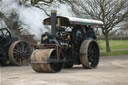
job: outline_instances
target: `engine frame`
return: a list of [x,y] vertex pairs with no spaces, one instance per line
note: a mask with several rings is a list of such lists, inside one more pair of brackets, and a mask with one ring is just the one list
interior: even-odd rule
[[[64,59],[64,63],[69,64],[81,64],[80,61],[80,47],[82,43],[84,40],[88,40],[93,39],[91,40],[96,40],[96,37],[94,31],[92,27],[95,25],[99,26],[100,25],[103,23],[99,21],[99,23],[92,23],[86,24],[88,23],[83,23],[72,21],[71,22],[69,18],[67,21],[67,18],[59,16],[56,16],[56,13],[52,13],[51,16],[51,18],[46,18],[43,23],[45,24],[43,25],[51,25],[51,34],[46,32],[46,33],[41,36],[41,44],[44,44],[43,49],[48,48],[49,48],[53,47],[56,51],[57,58],[58,60],[60,56],[57,55],[60,55],[62,52]],[[65,31],[68,29],[70,29],[69,31]],[[60,48],[58,49],[54,48],[56,47]],[[57,21],[57,23],[54,22]]]
[[48,32],[44,33],[41,37],[41,44],[38,44],[34,52],[32,53],[31,58],[31,64],[34,71],[39,72],[58,72],[63,68],[63,64],[65,68],[71,68],[72,66],[78,64],[76,65],[82,64],[84,68],[88,68],[89,69],[97,67],[99,60],[100,54],[99,47],[96,41],[96,37],[94,32],[93,29],[94,26],[100,26],[104,23],[102,21],[94,20],[84,19],[69,17],[60,16],[56,16],[56,11],[54,10],[52,10],[51,15],[49,18],[44,19],[43,24],[46,25],[50,25],[51,27],[51,31],[49,34]]

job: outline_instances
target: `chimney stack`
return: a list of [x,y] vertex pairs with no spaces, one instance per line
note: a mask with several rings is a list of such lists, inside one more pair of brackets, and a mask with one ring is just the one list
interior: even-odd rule
[[56,34],[56,24],[57,20],[56,17],[56,13],[57,11],[56,10],[52,10],[51,13],[51,33],[54,37]]

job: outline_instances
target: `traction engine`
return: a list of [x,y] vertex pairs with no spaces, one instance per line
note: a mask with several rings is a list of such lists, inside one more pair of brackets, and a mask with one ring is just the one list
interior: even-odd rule
[[16,37],[12,37],[11,34],[11,33],[8,28],[3,28],[1,29],[0,30],[0,64],[3,65],[28,65],[30,62],[30,57],[32,52],[32,48],[31,47],[26,41],[20,40]]
[[78,65],[82,64],[84,68],[89,69],[96,68],[99,62],[99,58],[100,54],[99,47],[96,41],[96,37],[94,32],[92,28],[90,27],[93,25],[102,25],[102,22],[97,20],[91,20],[75,18],[68,17],[56,16],[56,11],[52,11],[51,16],[51,17],[45,19],[43,23],[45,25],[51,25],[51,33],[47,33],[47,32],[41,36],[41,44],[37,45],[36,50],[32,53],[31,60],[32,69],[37,72],[50,72],[55,73],[53,72],[58,72],[63,68],[72,68],[73,65]]

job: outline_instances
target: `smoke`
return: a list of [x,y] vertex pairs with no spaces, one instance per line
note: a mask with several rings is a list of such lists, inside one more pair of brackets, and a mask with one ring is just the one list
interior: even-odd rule
[[19,6],[18,5],[15,0],[3,0],[1,1],[0,2],[0,12],[1,10],[4,14],[8,15],[13,11],[17,10]]
[[43,11],[37,8],[33,7],[27,7],[21,6],[23,7],[20,7],[18,11],[19,19],[22,23],[23,21],[23,24],[27,25],[27,28],[23,27],[26,29],[32,34],[34,34],[37,39],[40,39],[40,37],[43,33],[48,31],[44,26],[42,22],[43,22],[43,19],[47,17]]
[[[18,4],[18,0],[3,0],[1,1],[0,2],[0,11],[1,11],[8,16],[9,15],[13,12],[16,12],[18,16],[18,19],[16,19],[20,22],[22,22],[22,24],[23,28],[28,30],[30,33],[31,34],[35,35],[35,38],[39,40],[42,34],[48,31],[46,27],[45,29],[45,27],[42,22],[43,22],[43,18],[44,20],[47,16],[48,17],[43,10],[40,9],[33,6],[26,6],[20,5]],[[50,12],[52,9],[57,10],[58,13],[56,14],[66,16],[71,16],[74,14],[68,11],[71,11],[71,8],[66,4],[60,4],[59,2],[57,3],[53,3],[50,7],[46,7],[45,9],[50,15]]]
[[38,8],[30,6],[29,7],[25,6],[19,5],[16,0],[2,0],[1,3],[0,10],[1,8],[2,13],[6,14],[6,16],[9,16],[12,12],[16,12],[18,16],[18,19],[17,20],[22,23],[23,28],[27,29],[31,35],[32,34],[36,36],[35,37],[36,39],[40,39],[41,34],[42,34],[47,31],[48,31],[43,25],[42,23],[44,18],[45,18],[47,17],[44,12],[45,11],[43,11]]

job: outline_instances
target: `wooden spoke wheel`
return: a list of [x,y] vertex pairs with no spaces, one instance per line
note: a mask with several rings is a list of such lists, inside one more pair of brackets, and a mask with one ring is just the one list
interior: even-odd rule
[[9,51],[8,55],[10,60],[12,64],[17,65],[29,65],[30,61],[30,57],[32,52],[32,48],[31,47],[27,42],[23,41],[17,41],[13,42],[9,48]]
[[81,56],[80,57],[81,64],[82,64],[84,68],[92,69],[93,68],[97,67],[97,66],[99,62],[99,56],[100,56],[98,44],[97,45],[96,41],[92,40],[87,40],[83,41],[83,42],[80,49]]

